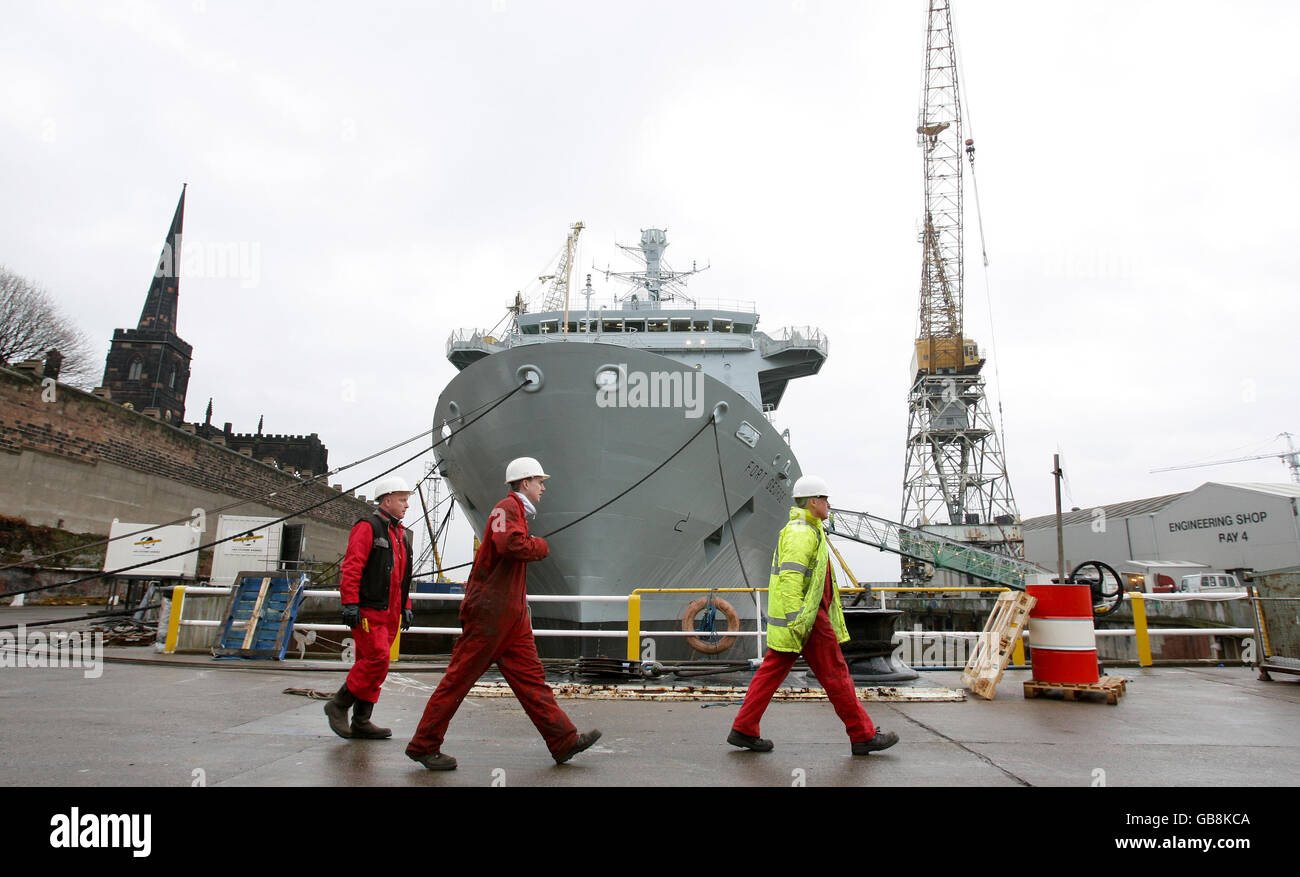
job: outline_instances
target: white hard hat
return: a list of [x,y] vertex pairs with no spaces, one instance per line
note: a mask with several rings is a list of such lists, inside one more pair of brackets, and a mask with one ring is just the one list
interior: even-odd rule
[[377,481],[374,486],[376,502],[383,498],[387,493],[404,493],[409,494],[413,492],[404,479],[399,476],[391,475]]
[[509,484],[532,477],[548,478],[551,477],[544,472],[541,465],[534,457],[521,457],[513,460],[507,465],[504,483]]
[[823,479],[814,475],[803,475],[796,482],[793,489],[793,499],[823,496],[829,496],[829,487]]

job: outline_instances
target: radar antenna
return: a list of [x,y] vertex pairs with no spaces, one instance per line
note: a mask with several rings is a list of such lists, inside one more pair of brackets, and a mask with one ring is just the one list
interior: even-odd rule
[[[689,271],[672,271],[663,260],[663,252],[668,245],[665,229],[642,229],[640,245],[636,247],[618,244],[619,248],[641,259],[645,265],[645,271],[625,272],[615,272],[606,267],[604,271],[606,280],[612,277],[620,279],[646,294],[647,300],[654,302],[681,299],[696,307],[696,301],[685,293],[686,278],[708,269],[710,265],[700,268],[694,263]],[[634,300],[638,293],[633,292]]]

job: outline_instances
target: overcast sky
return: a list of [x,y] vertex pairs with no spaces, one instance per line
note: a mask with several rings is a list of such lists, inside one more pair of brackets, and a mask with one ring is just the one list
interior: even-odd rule
[[[234,3],[8,3],[0,43],[0,263],[45,286],[105,354],[114,327],[134,327],[182,183],[188,183],[185,257],[218,244],[244,254],[235,268],[182,274],[178,332],[195,348],[186,419],[199,421],[211,395],[215,421],[242,431],[321,434],[335,467],[428,427],[437,395],[454,374],[443,348],[452,329],[495,325],[512,297],[548,268],[573,221],[585,222],[578,267],[628,265],[615,243],[636,244],[641,227],[667,227],[673,265],[713,264],[690,284],[693,295],[756,301],[763,330],[814,324],[830,334],[830,357],[820,375],[792,383],[777,414],[805,470],[829,478],[835,504],[897,518],[901,502],[908,374],[920,278],[921,155],[914,142],[927,13],[925,0],[634,3],[495,0],[408,4]],[[1051,455],[1061,452],[1069,479],[1066,504],[1084,507],[1191,489],[1208,480],[1286,482],[1289,473],[1278,459],[1154,475],[1150,468],[1284,450],[1283,431],[1300,432],[1297,373],[1298,73],[1290,47],[1300,27],[1300,5],[1288,2],[953,2],[968,136],[973,136],[989,270],[982,270],[973,197],[967,198],[966,332],[985,348],[992,401],[1001,402],[1012,487],[1024,518],[1052,511]],[[861,578],[897,579],[896,559],[857,546],[845,553]],[[468,528],[455,533],[448,560],[469,559]]]

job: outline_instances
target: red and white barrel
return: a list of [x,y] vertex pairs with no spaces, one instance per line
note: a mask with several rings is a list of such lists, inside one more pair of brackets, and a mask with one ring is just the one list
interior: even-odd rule
[[1030,614],[1029,629],[1030,635],[1032,675],[1035,681],[1063,683],[1095,683],[1099,680],[1091,588],[1085,585],[1047,585],[1027,585],[1027,592],[1038,599]]

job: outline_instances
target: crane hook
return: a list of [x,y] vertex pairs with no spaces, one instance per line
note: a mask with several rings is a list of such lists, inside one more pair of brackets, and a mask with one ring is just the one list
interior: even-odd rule
[[974,143],[973,139],[967,139],[965,142],[965,151],[966,151],[969,163],[973,166],[975,151]]

